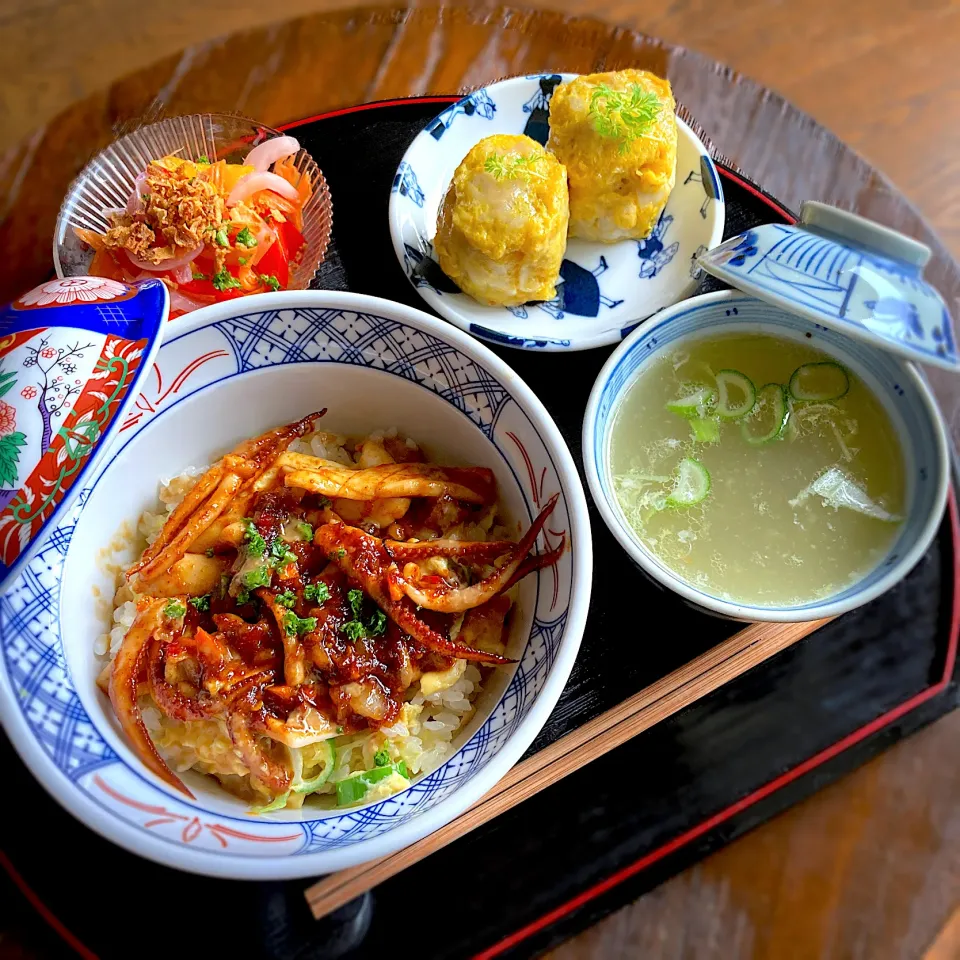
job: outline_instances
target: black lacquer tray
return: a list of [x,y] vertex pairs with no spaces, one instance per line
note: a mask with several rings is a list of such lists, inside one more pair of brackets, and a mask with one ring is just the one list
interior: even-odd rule
[[[139,859],[113,846],[73,820],[35,783],[0,733],[0,761],[8,772],[7,797],[16,799],[17,827],[2,838],[9,889],[2,911],[21,910],[20,922],[36,926],[35,948],[43,955],[126,957],[133,948],[123,916],[156,925],[157,936],[137,936],[138,956],[168,956],[175,943],[251,957],[319,958],[417,955],[428,958],[528,956],[558,942],[860,764],[898,739],[954,708],[957,702],[956,651],[958,630],[955,498],[929,553],[903,583],[871,604],[832,622],[631,740],[399,874],[322,921],[313,920],[303,896],[307,881],[262,884],[221,881],[185,875]],[[593,511],[595,574],[591,610],[580,656],[564,694],[529,756],[732,637],[743,625],[705,616],[656,588],[635,570]],[[324,170],[334,201],[334,240],[314,286],[372,294],[427,309],[403,275],[390,243],[386,212],[392,177],[408,143],[452,97],[369,104],[290,125]],[[582,414],[591,385],[612,349],[543,355],[495,348],[535,390],[556,420],[578,463]],[[729,237],[757,223],[792,219],[790,212],[738,174],[721,166]],[[438,908],[435,898],[453,897],[451,909]],[[707,277],[700,292],[723,285]]]

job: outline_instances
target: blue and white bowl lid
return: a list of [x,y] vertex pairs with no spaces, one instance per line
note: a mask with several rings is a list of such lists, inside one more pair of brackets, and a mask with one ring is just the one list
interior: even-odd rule
[[0,593],[4,592],[39,549],[83,487],[85,479],[121,429],[128,410],[151,371],[169,309],[169,297],[163,282],[149,279],[132,285],[101,277],[79,276],[52,280],[33,289],[0,310]]
[[525,134],[545,145],[548,136],[550,100],[557,85],[575,78],[577,73],[544,73],[511,78],[483,87],[446,108],[414,139],[400,163],[393,182],[389,210],[390,229],[395,252],[409,280],[430,307],[447,320],[486,342],[539,351],[581,350],[617,343],[650,315],[693,294],[702,273],[695,257],[722,240],[725,214],[723,190],[717,168],[695,133],[678,117],[677,183],[650,238],[605,244],[576,239],[568,241],[555,299],[511,308],[482,305],[463,293],[443,274],[432,253],[439,207],[455,170],[469,150],[483,138],[497,133]]
[[932,252],[924,244],[865,218],[823,203],[810,201],[803,203],[797,225],[763,224],[700,254],[697,260],[704,270],[740,290],[783,309],[911,360],[960,372],[951,316],[938,291],[923,279],[922,271]]

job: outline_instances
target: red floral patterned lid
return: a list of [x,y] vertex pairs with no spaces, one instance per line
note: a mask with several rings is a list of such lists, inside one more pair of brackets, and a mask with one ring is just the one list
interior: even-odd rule
[[83,489],[83,481],[112,442],[127,410],[140,392],[140,384],[152,369],[154,356],[160,345],[160,331],[170,309],[166,287],[156,279],[129,285],[105,278],[85,276],[52,280],[30,291],[0,311],[0,591],[4,591],[43,542],[45,535]]

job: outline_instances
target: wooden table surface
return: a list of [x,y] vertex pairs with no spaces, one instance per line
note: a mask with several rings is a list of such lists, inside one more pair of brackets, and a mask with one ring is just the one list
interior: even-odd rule
[[[346,5],[336,0],[235,0],[148,8],[123,0],[0,0],[0,31],[5,69],[0,74],[0,250],[6,268],[0,277],[0,295],[21,292],[47,270],[51,221],[66,184],[96,146],[109,140],[115,123],[138,115],[156,97],[185,111],[215,107],[249,111],[272,123],[352,102],[422,92],[449,92],[512,72],[517,63],[539,63],[553,48],[563,69],[587,69],[647,48],[628,30],[566,19],[589,12],[605,21],[695,49],[779,92],[883,170],[933,227],[952,256],[960,257],[960,4],[954,0],[709,0],[675,0],[657,5],[641,0],[552,0],[553,13],[508,12],[495,7],[443,11],[444,30],[423,29],[438,20],[435,10],[416,8],[410,17],[388,10],[316,14]],[[960,714],[953,714],[554,951],[551,960],[582,958],[868,958],[960,958],[960,917],[951,918],[960,901]],[[0,954],[33,956],[24,928],[0,929]],[[781,104],[768,99],[762,122],[773,124]],[[797,165],[802,167],[803,143],[797,142]]]

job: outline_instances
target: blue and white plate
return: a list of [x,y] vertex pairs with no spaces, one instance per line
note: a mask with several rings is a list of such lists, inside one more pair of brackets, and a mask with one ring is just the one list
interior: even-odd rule
[[492,134],[525,134],[545,145],[548,136],[550,99],[557,84],[576,78],[576,74],[538,74],[506,80],[482,88],[447,108],[426,126],[409,147],[395,175],[389,210],[390,226],[394,249],[407,275],[425,301],[443,317],[481,339],[522,349],[581,350],[618,342],[643,319],[693,293],[700,273],[696,257],[722,240],[725,206],[718,171],[698,138],[678,117],[677,183],[651,238],[606,244],[575,239],[569,240],[555,299],[511,308],[482,305],[459,291],[434,262],[432,245],[439,208],[457,166],[475,143]]
[[[441,827],[485,794],[527,749],[555,706],[575,659],[586,620],[592,574],[591,541],[585,495],[572,457],[544,406],[506,364],[475,339],[420,311],[379,299],[340,292],[296,291],[252,296],[198,310],[171,327],[100,471],[82,478],[82,493],[0,600],[0,721],[33,774],[70,812],[106,837],[134,852],[177,868],[221,877],[259,879],[318,875],[385,855]],[[128,536],[143,509],[156,509],[157,481],[206,464],[245,438],[324,406],[326,428],[354,435],[393,426],[445,461],[490,466],[497,478],[505,517],[526,527],[554,493],[560,498],[540,538],[539,550],[556,546],[562,536],[570,546],[556,565],[522,581],[507,646],[518,664],[488,676],[474,714],[446,762],[389,799],[348,810],[302,808],[257,816],[208,778],[189,771],[183,777],[197,799],[190,801],[148,771],[129,745],[95,679],[103,664],[93,653],[97,636],[109,628],[115,577],[138,552]]]

